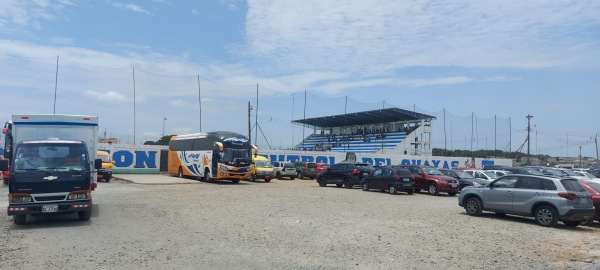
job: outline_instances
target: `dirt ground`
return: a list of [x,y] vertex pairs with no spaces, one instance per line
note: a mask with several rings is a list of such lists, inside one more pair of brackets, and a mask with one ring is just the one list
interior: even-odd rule
[[[490,213],[480,217],[469,217],[457,203],[457,197],[401,194],[395,196],[377,191],[365,192],[358,188],[351,190],[331,186],[319,187],[315,180],[275,180],[271,182],[207,183],[196,181],[187,184],[147,185],[116,181],[101,183],[94,193],[94,213],[90,221],[82,222],[74,215],[28,217],[28,224],[21,226],[13,225],[11,216],[0,216],[0,260],[2,269],[302,269],[600,269],[600,226],[569,228],[561,224],[554,228],[539,227],[532,219],[512,216],[498,217]],[[0,209],[7,207],[7,187],[1,186],[0,191]]]

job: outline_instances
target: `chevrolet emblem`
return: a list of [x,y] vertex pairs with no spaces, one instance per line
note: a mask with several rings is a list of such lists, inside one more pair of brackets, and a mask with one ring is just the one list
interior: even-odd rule
[[48,176],[43,178],[45,180],[53,181],[51,180],[55,180],[59,177],[55,176]]

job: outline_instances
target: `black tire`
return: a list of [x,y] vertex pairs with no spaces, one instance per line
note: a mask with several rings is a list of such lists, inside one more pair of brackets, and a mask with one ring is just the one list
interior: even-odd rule
[[353,188],[353,184],[350,180],[346,179],[344,182],[344,187],[348,189],[349,189]]
[[362,186],[362,190],[365,191],[369,191],[369,188],[367,183],[363,183]]
[[409,195],[413,195],[415,191],[414,188],[412,189],[405,190],[405,193],[406,191]]
[[255,182],[256,181],[256,177],[253,175],[251,175],[250,180],[250,182]]
[[295,177],[290,177],[290,180],[295,180]]
[[302,171],[298,171],[300,172],[297,172],[297,177],[298,179],[302,179],[303,178],[303,174]]
[[183,176],[182,167],[179,167],[177,177],[179,178],[183,178]]
[[26,223],[26,215],[15,215],[13,220],[14,224],[18,225],[22,225]]
[[205,170],[203,179],[204,179],[205,182],[209,183],[213,182],[212,177],[211,179],[210,172],[207,170]]
[[544,227],[550,227],[555,226],[558,220],[558,216],[556,210],[552,207],[547,205],[543,205],[538,207],[537,207],[534,212],[534,217],[537,224]]
[[575,221],[568,221],[566,220],[562,222],[564,223],[564,224],[570,227],[576,227],[580,225],[581,225],[582,221],[581,220]]
[[90,218],[92,213],[91,209],[90,211],[79,211],[78,213],[78,217],[80,221],[88,221]]
[[112,177],[109,177],[105,179],[105,183],[106,181],[107,183],[110,182],[111,178]]
[[388,189],[390,194],[394,195],[398,194],[398,191],[396,187],[392,185],[390,185]]
[[475,197],[471,197],[467,199],[466,198],[464,205],[464,207],[468,215],[475,216],[480,216],[482,212],[483,208],[481,200]]
[[232,181],[231,179],[232,183],[237,184],[240,182],[240,179],[232,179]]
[[430,185],[429,183],[428,189],[429,190],[427,190],[429,194],[435,196],[439,195],[439,191],[436,184],[435,183],[431,183]]
[[421,191],[421,189],[415,189],[413,190],[417,193],[420,193]]
[[269,179],[265,179],[265,183],[266,181],[267,183],[271,181],[270,177]]
[[454,192],[448,192],[448,195],[450,196],[454,196],[458,193]]
[[314,176],[310,176],[309,179],[313,180],[315,177]]
[[276,174],[275,178],[280,179],[281,179],[281,175],[279,171],[276,173]]
[[336,184],[336,187],[340,188],[344,186],[343,184]]
[[321,178],[320,177],[317,181],[320,187],[325,187],[327,184],[325,180]]

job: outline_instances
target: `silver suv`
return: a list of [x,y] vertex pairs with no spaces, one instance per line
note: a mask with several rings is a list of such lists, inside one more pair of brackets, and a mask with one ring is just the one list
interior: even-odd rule
[[475,187],[467,187],[462,190],[458,198],[459,206],[464,207],[467,213],[472,216],[480,216],[483,211],[490,211],[500,215],[509,214],[534,217],[537,224],[548,227],[553,226],[560,220],[567,226],[579,226],[582,220],[595,216],[591,196],[579,183],[576,179],[568,178],[559,178],[544,176],[516,174],[510,174],[499,178],[485,186]]
[[295,179],[297,175],[297,172],[294,164],[289,162],[273,162],[273,172],[275,176],[276,179],[280,179],[283,177],[287,177],[291,180]]

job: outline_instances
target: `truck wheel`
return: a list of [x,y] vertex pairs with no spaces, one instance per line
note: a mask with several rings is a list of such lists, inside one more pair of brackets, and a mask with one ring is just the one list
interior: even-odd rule
[[267,183],[271,181],[270,177],[269,179],[265,179],[265,183],[266,181]]
[[80,211],[78,212],[78,216],[79,220],[84,221],[88,221],[90,218],[92,213],[91,209],[90,211]]
[[26,215],[15,215],[13,220],[16,225],[22,225],[26,223]]
[[437,196],[439,193],[439,191],[435,183],[431,183],[428,187],[428,193],[431,195]]
[[107,183],[111,181],[109,180],[112,178],[109,177],[105,179],[105,183],[106,181]]

